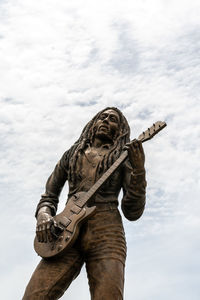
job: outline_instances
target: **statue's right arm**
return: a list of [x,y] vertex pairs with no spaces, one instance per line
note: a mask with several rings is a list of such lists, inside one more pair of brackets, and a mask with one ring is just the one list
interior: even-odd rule
[[44,194],[42,195],[37,207],[35,217],[36,215],[37,221],[36,231],[37,237],[39,242],[44,242],[51,241],[52,237],[50,229],[51,225],[57,226],[53,218],[56,213],[59,200],[59,196],[64,185],[68,177],[68,151],[64,153],[61,159],[57,164],[54,170],[48,179],[46,185],[46,189]]

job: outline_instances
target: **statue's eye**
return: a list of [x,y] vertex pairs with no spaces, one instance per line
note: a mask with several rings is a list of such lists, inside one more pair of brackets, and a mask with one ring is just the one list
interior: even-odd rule
[[110,120],[113,122],[117,122],[117,121],[116,117],[112,116],[111,116]]
[[100,116],[101,121],[102,120],[105,119],[106,116],[104,114]]

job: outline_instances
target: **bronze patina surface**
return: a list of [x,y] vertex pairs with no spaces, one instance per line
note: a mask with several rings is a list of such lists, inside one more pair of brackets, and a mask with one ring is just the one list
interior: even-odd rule
[[81,227],[79,235],[74,244],[62,256],[42,259],[32,276],[26,289],[23,300],[59,299],[79,273],[85,262],[86,266],[91,297],[92,300],[123,300],[124,270],[126,255],[126,246],[124,230],[120,214],[118,210],[118,196],[121,189],[123,190],[123,196],[121,204],[124,215],[130,221],[136,220],[142,215],[145,204],[145,192],[146,186],[144,162],[145,158],[142,143],[134,139],[130,144],[130,130],[126,119],[119,109],[112,107],[108,107],[100,112],[85,126],[79,139],[69,150],[65,152],[47,181],[45,192],[42,196],[36,210],[37,226],[36,230],[38,241],[42,244],[52,240],[52,228],[58,226],[54,219],[57,209],[59,196],[64,184],[68,179],[69,189],[68,199],[76,193],[83,191],[88,191],[101,176],[113,163],[120,155],[125,146],[128,151],[128,158],[101,187],[92,199],[91,205],[98,207],[95,212]]

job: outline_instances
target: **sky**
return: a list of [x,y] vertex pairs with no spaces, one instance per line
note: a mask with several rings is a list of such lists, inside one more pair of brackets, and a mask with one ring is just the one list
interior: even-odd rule
[[[200,0],[150,0],[97,1],[81,0],[65,1],[39,0],[0,0],[0,165],[1,233],[0,282],[1,298],[5,300],[21,299],[31,275],[40,259],[33,250],[36,222],[34,216],[36,206],[44,189],[46,181],[60,157],[78,138],[84,125],[100,110],[108,106],[118,107],[125,115],[130,125],[132,140],[156,121],[166,121],[168,126],[153,139],[144,144],[147,184],[147,202],[144,214],[137,222],[131,222],[123,218],[128,250],[126,265],[124,300],[198,300],[200,292],[200,242],[199,238],[200,224],[200,187],[199,139],[200,133],[199,113],[200,73]],[[85,268],[61,299],[90,299]],[[62,211],[67,195],[67,185],[61,195],[58,211]]]

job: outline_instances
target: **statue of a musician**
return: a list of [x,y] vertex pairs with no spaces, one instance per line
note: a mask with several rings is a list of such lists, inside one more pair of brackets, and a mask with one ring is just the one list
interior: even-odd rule
[[68,179],[69,189],[68,199],[77,192],[89,190],[121,154],[124,149],[128,149],[128,158],[112,175],[102,186],[88,204],[97,206],[95,214],[82,224],[78,237],[73,245],[62,256],[42,259],[34,272],[25,292],[23,300],[32,300],[59,299],[78,275],[85,262],[92,300],[123,300],[124,270],[126,255],[126,242],[121,218],[118,208],[118,196],[122,187],[123,195],[121,205],[124,216],[131,221],[137,220],[142,214],[145,206],[145,191],[146,185],[144,164],[145,158],[141,141],[134,140],[130,144],[130,130],[127,120],[119,109],[113,107],[109,107],[96,114],[92,120],[85,126],[79,139],[69,150],[64,153],[47,182],[46,189],[36,209],[37,227],[36,231],[38,242],[45,243],[52,240],[53,231],[58,225],[53,218],[56,214],[59,196],[64,184]]

